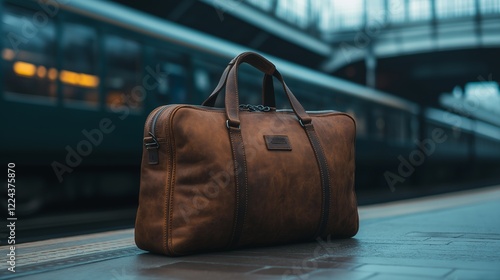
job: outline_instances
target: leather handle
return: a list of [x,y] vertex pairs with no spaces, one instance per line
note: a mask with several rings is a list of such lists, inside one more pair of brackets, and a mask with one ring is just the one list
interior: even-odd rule
[[247,63],[251,65],[268,75],[273,75],[276,70],[276,68],[274,64],[262,56],[256,53],[252,52],[245,52],[241,54],[232,59],[229,64],[233,64],[236,69],[240,64],[245,63]]
[[[250,64],[260,70],[264,72],[269,71],[274,71],[275,67],[271,62],[267,61],[263,62],[254,58],[255,59],[248,59],[249,55],[254,53],[246,52],[241,54],[233,59],[231,61],[224,71],[216,87],[206,100],[201,104],[204,106],[214,107],[217,98],[220,92],[225,85],[230,69],[234,66],[238,67],[242,62],[246,62]],[[266,73],[263,79],[262,102],[263,106],[276,107],[273,80],[271,75]],[[247,56],[247,60],[243,61],[239,61],[239,64],[235,64],[236,59],[243,56],[243,60]]]
[[282,85],[284,91],[293,110],[302,126],[305,126],[311,123],[312,119],[306,112],[303,107],[293,94],[286,84],[281,74],[272,63],[260,55],[252,52],[246,52],[233,59],[230,64],[234,64],[234,67],[225,68],[230,72],[227,74],[225,104],[227,120],[227,125],[237,129],[240,126],[239,113],[238,80],[237,82],[238,71],[238,67],[241,63],[246,62],[269,75],[276,77]]

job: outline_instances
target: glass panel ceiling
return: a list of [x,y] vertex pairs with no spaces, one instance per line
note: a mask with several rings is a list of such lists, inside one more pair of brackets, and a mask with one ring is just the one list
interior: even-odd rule
[[256,7],[302,29],[315,30],[319,33],[328,33],[346,30],[355,30],[367,25],[389,25],[419,22],[431,22],[435,16],[437,21],[456,18],[475,17],[477,12],[485,16],[500,16],[500,0],[239,0]]

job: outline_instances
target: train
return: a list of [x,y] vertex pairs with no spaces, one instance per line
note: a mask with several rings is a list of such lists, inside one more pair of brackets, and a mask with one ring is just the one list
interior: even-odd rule
[[[82,203],[88,208],[101,204],[137,202],[144,123],[148,113],[159,105],[180,103],[201,104],[214,87],[229,60],[238,54],[252,49],[223,40],[109,1],[22,1],[0,0],[3,36],[0,97],[3,136],[0,141],[2,164],[13,163],[17,166],[17,207],[19,212],[29,215],[54,205]],[[296,96],[307,110],[323,110],[330,109],[347,112],[355,118],[357,123],[356,159],[357,163],[356,190],[381,194],[385,197],[425,189],[421,187],[482,178],[498,178],[500,147],[499,126],[452,108],[429,108],[393,95],[264,54],[275,63]],[[239,75],[242,104],[260,104],[262,74],[243,64]],[[278,105],[286,108],[283,92],[275,85]]]

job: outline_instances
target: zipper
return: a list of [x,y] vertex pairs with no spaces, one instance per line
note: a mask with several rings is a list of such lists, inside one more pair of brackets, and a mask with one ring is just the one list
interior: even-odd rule
[[253,112],[267,112],[271,111],[271,107],[262,105],[241,104],[240,104],[239,107],[240,110],[248,111]]
[[146,140],[144,140],[144,145],[146,149],[148,152],[148,163],[151,165],[155,165],[159,163],[159,161],[158,150],[160,146],[155,134],[155,130],[156,124],[158,119],[161,114],[168,106],[164,106],[158,110],[153,117],[148,134],[151,136],[151,142],[146,142]]

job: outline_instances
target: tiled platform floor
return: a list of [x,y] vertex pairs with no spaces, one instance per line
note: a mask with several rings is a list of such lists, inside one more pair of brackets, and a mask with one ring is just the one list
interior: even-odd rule
[[[500,279],[500,186],[489,188],[371,206],[360,208],[361,224],[360,233],[353,239],[305,243],[285,246],[250,249],[173,258],[150,254],[135,248],[133,241],[133,229],[23,244],[18,246],[16,273],[8,272],[5,260],[0,263],[0,278],[88,280],[107,279],[125,280],[136,279],[354,279],[386,280],[395,279],[447,279],[451,280],[474,279]],[[2,247],[1,254],[5,258],[6,247]]]

